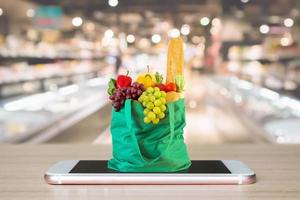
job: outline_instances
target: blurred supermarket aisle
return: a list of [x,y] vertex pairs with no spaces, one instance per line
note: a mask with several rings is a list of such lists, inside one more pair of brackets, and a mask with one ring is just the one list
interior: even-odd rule
[[186,97],[186,103],[187,107],[186,119],[187,123],[186,128],[186,139],[187,143],[199,143],[203,144],[220,143],[249,143],[254,142],[249,132],[232,112],[230,109],[226,108],[226,104],[223,104],[224,102],[217,101],[218,96],[212,96],[209,90],[208,81],[209,77],[205,76],[201,76],[197,74],[193,73],[190,76],[188,86]]
[[187,81],[186,96],[186,123],[185,135],[187,143],[207,144],[234,143],[300,143],[300,33],[300,1],[289,0],[285,1],[214,0],[198,1],[144,1],[138,0],[124,1],[102,1],[88,0],[84,2],[62,0],[60,1],[20,0],[0,1],[0,143],[110,143],[109,123],[111,115],[107,89],[108,80],[118,74],[125,74],[128,69],[132,77],[147,70],[147,64],[155,72],[165,73],[166,55],[170,39],[180,37],[184,40],[185,76]]

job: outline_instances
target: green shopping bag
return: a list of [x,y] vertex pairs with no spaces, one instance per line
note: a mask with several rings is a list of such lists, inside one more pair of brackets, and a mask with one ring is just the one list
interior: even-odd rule
[[183,137],[183,129],[185,126],[185,110],[184,99],[179,99],[181,100],[167,104],[166,117],[157,124],[145,124],[143,120],[144,116],[142,106],[138,101],[126,100],[125,105],[120,111],[116,112],[112,109],[112,117],[110,130],[112,135],[113,153],[113,158],[108,161],[108,168],[114,170],[122,172],[174,172],[187,169],[191,164]]

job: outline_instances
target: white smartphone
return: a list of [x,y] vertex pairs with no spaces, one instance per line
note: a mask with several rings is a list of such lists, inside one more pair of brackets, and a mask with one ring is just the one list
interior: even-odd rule
[[48,184],[124,184],[250,184],[256,182],[256,176],[254,172],[241,161],[233,160],[193,160],[191,167],[187,170],[179,172],[165,173],[125,173],[112,171],[107,168],[107,161],[101,160],[65,160],[57,163],[50,167],[44,176],[45,180]]

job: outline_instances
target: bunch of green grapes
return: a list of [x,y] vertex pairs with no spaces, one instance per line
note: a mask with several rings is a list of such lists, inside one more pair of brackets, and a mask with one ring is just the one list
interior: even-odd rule
[[159,91],[161,90],[157,87],[148,87],[142,94],[139,98],[138,101],[143,104],[144,110],[144,122],[148,124],[149,123],[158,124],[160,120],[164,118],[165,117],[166,105],[166,93],[163,91]]

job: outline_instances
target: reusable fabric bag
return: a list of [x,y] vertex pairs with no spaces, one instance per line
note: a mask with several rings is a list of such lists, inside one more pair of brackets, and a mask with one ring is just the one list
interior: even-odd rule
[[112,111],[111,127],[110,128],[112,136],[113,152],[113,158],[108,161],[108,168],[114,170],[122,172],[172,172],[181,171],[187,169],[191,164],[183,136],[183,129],[185,126],[185,110],[184,99],[177,100],[176,102],[168,103],[167,106],[166,116],[157,124],[147,124],[143,122],[144,115],[142,106],[139,102],[128,99],[125,103],[125,106],[118,112]]

